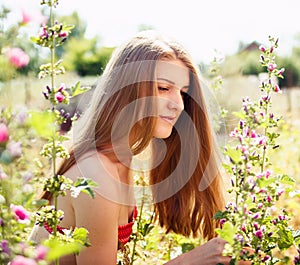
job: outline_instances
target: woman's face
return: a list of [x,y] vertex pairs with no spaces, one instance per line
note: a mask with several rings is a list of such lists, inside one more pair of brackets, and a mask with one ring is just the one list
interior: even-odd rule
[[173,127],[180,115],[184,108],[183,97],[183,93],[186,93],[188,90],[190,81],[189,78],[189,70],[181,60],[176,59],[172,60],[159,60],[156,71],[157,75],[157,80],[158,94],[157,92],[158,104],[157,102],[158,110],[156,120],[156,125],[154,131],[154,137],[159,138],[166,138],[170,136]]

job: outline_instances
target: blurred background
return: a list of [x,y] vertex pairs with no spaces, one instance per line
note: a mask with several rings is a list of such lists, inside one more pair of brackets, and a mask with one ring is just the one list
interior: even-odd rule
[[[153,0],[143,4],[137,0],[122,1],[118,0],[107,1],[102,3],[96,3],[92,0],[61,0],[54,12],[58,21],[68,23],[76,26],[64,45],[58,48],[56,52],[58,58],[63,58],[65,67],[69,77],[64,76],[64,83],[72,82],[79,77],[87,85],[92,85],[103,70],[114,48],[129,38],[138,31],[146,29],[155,29],[175,38],[185,45],[198,65],[203,74],[209,79],[211,62],[216,56],[220,64],[220,75],[225,79],[223,92],[231,99],[225,98],[224,103],[235,104],[235,100],[244,95],[252,96],[252,86],[256,91],[259,74],[262,70],[259,63],[259,45],[268,43],[268,36],[279,38],[279,47],[277,51],[277,65],[286,69],[283,80],[279,80],[280,87],[289,91],[283,98],[286,102],[284,108],[288,111],[294,106],[297,110],[299,98],[298,90],[300,71],[300,27],[298,21],[299,1],[291,0],[287,2],[254,0],[250,2],[236,0],[222,1],[203,1],[189,0],[182,2]],[[30,37],[38,34],[40,25],[45,22],[49,15],[46,7],[42,8],[39,0],[1,0],[0,21],[0,89],[4,89],[8,85],[18,88],[19,93],[27,90],[22,88],[28,86],[30,91],[33,85],[32,81],[15,85],[10,83],[24,77],[36,77],[39,65],[47,59],[48,53],[36,46],[30,41]],[[13,63],[9,57],[9,51],[13,48],[19,48],[10,53],[22,61]],[[219,91],[220,99],[224,99],[224,95]],[[294,96],[288,95],[291,90]]]
[[[279,47],[276,51],[276,60],[278,68],[285,67],[284,78],[277,81],[283,93],[273,97],[273,111],[279,111],[290,125],[300,131],[300,27],[298,21],[299,1],[291,0],[287,2],[254,0],[250,2],[236,0],[220,1],[205,1],[187,0],[183,2],[154,0],[143,4],[137,0],[115,0],[97,3],[92,0],[60,0],[53,16],[60,22],[76,26],[64,44],[56,49],[56,56],[63,59],[66,74],[57,77],[57,82],[64,82],[69,88],[80,80],[82,86],[94,87],[106,64],[114,48],[139,31],[147,29],[155,29],[178,40],[186,46],[202,73],[209,87],[215,77],[222,79],[222,84],[213,91],[217,104],[228,111],[222,133],[227,133],[236,123],[236,118],[232,113],[240,109],[242,98],[247,96],[254,99],[260,96],[259,87],[264,71],[259,62],[260,54],[259,45],[268,45],[269,36],[279,39]],[[38,35],[41,25],[47,22],[49,9],[45,6],[41,6],[39,0],[0,0],[0,103],[7,105],[25,105],[30,108],[43,108],[45,103],[41,94],[49,80],[38,79],[39,66],[49,61],[48,49],[39,47],[31,42],[30,37]]]

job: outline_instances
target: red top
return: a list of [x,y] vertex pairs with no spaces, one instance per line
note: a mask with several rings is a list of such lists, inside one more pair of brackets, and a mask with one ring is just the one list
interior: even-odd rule
[[[135,206],[131,217],[128,223],[127,224],[118,226],[118,241],[122,243],[124,245],[128,242],[132,233],[132,228],[136,219],[138,214],[137,207]],[[51,227],[46,223],[44,223],[44,227],[51,235],[53,232],[53,231]],[[60,226],[57,226],[57,231],[62,234],[64,234],[64,228]]]
[[127,224],[118,226],[118,240],[124,245],[128,242],[132,233],[132,228],[136,219],[138,214],[137,208],[135,205],[131,218],[131,222],[129,219],[129,222]]

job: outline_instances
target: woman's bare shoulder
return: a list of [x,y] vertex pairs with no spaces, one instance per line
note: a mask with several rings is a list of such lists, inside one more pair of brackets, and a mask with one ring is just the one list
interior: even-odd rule
[[65,172],[65,176],[75,182],[80,178],[84,178],[92,180],[98,187],[93,187],[94,193],[108,200],[118,203],[122,202],[122,198],[120,198],[121,191],[123,188],[121,183],[119,179],[118,171],[116,165],[106,156],[98,152],[89,152],[80,157],[76,162],[69,170]]
[[114,178],[118,178],[116,168],[113,162],[108,158],[104,155],[100,153],[95,151],[96,152],[88,152],[81,156],[77,158],[75,163],[72,167],[65,172],[66,176],[74,181],[75,180],[80,177],[83,178],[91,178],[97,181],[99,180],[100,176],[110,176]]

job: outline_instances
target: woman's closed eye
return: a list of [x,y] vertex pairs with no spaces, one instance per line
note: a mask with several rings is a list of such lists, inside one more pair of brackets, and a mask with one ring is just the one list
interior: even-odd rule
[[158,90],[161,91],[169,91],[170,89],[171,88],[160,86],[158,86]]

